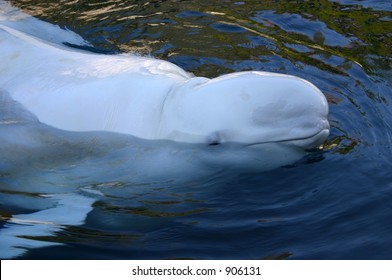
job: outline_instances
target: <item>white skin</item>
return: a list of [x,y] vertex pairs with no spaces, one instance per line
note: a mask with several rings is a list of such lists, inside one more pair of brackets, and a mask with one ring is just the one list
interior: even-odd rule
[[323,94],[314,86],[308,82],[293,76],[262,72],[243,72],[223,76],[211,80],[200,78],[191,79],[184,85],[171,92],[166,99],[162,117],[164,123],[170,123],[171,126],[164,125],[160,127],[159,134],[163,137],[179,141],[190,142],[208,142],[216,144],[230,142],[252,145],[264,143],[292,141],[305,147],[319,144],[328,136],[329,126],[327,119],[328,111],[328,104]]
[[22,104],[42,122],[58,128],[73,131],[108,131],[128,134],[146,139],[168,139],[176,141],[193,143],[216,142],[230,142],[252,144],[269,142],[302,140],[317,137],[308,143],[300,143],[306,148],[320,144],[328,134],[328,105],[324,96],[317,88],[308,82],[292,76],[262,72],[247,72],[230,74],[213,79],[194,78],[173,64],[156,59],[125,55],[108,55],[94,54],[50,44],[5,26],[0,26],[0,39],[4,39],[0,47],[1,67],[0,88],[10,93],[11,97]]

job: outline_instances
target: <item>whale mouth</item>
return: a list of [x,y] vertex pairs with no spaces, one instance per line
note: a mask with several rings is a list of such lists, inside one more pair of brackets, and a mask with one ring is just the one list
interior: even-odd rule
[[312,135],[303,137],[295,138],[291,138],[279,140],[270,141],[266,141],[255,143],[249,144],[246,146],[251,147],[255,147],[267,144],[271,144],[273,143],[280,144],[284,144],[296,146],[306,149],[309,149],[317,147],[323,143],[327,138],[329,135],[329,128],[323,128],[323,129]]

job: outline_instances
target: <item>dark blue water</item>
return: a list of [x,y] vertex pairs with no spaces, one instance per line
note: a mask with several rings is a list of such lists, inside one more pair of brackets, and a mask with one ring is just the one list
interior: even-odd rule
[[[138,183],[120,177],[110,182],[106,182],[102,173],[98,180],[93,168],[87,170],[94,179],[89,182],[85,177],[66,183],[76,188],[81,186],[100,191],[104,195],[94,203],[83,224],[64,227],[51,236],[32,237],[32,239],[62,243],[58,245],[31,249],[17,258],[32,259],[297,259],[392,259],[392,70],[392,5],[390,1],[309,1],[299,4],[295,1],[108,1],[11,1],[26,12],[73,30],[92,43],[96,52],[133,52],[150,55],[170,61],[199,76],[214,77],[227,73],[248,70],[269,71],[295,75],[309,80],[322,90],[327,97],[330,105],[331,134],[322,150],[311,154],[296,164],[257,174],[219,174],[198,180]],[[12,214],[29,213],[29,207],[10,207],[3,197],[14,194],[1,188],[1,216],[5,222]],[[63,176],[69,176],[66,169],[57,172]],[[16,179],[6,185],[22,184]],[[26,200],[33,195],[23,190]],[[45,184],[38,180],[33,184]]]

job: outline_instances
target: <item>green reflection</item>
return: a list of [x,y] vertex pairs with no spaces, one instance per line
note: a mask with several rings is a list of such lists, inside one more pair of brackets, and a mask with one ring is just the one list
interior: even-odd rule
[[[337,74],[343,74],[342,69],[349,67],[348,61],[359,65],[368,72],[391,69],[390,55],[392,51],[392,25],[389,11],[375,11],[358,6],[348,6],[326,0],[314,1],[259,1],[251,0],[238,4],[238,1],[178,1],[174,0],[162,1],[128,1],[114,0],[105,2],[99,1],[48,1],[20,0],[22,1],[11,1],[14,5],[24,8],[31,14],[70,28],[89,37],[99,47],[144,53],[158,52],[158,57],[167,58],[179,54],[187,56],[220,58],[230,61],[241,59],[259,60],[262,55],[277,55],[295,61],[300,61]],[[332,47],[325,44],[322,32],[316,32],[312,38],[300,32],[286,32],[273,22],[265,21],[263,25],[253,19],[261,11],[272,11],[276,14],[298,15],[305,21],[324,23],[328,29],[350,39],[350,44]],[[314,53],[336,55],[346,59],[341,65],[332,66],[321,59],[309,56]],[[243,28],[246,32],[235,33],[218,31],[210,26],[216,22]],[[260,36],[266,38],[271,45],[255,45],[250,47],[248,36]],[[299,44],[309,48],[309,52],[302,53],[285,46],[288,44]],[[195,11],[200,12],[182,16],[177,16],[185,11]],[[221,74],[230,71],[222,69],[213,69]],[[165,44],[172,45],[162,49]]]

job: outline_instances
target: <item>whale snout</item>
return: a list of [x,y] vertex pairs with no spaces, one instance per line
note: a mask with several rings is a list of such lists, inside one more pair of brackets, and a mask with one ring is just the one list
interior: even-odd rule
[[271,75],[260,75],[258,83],[263,85],[263,93],[254,93],[256,97],[251,115],[252,128],[255,133],[251,140],[261,143],[282,142],[306,149],[317,147],[323,143],[329,135],[330,126],[328,119],[329,108],[328,103],[323,93],[315,86],[309,82],[300,78],[292,76],[279,74]]

